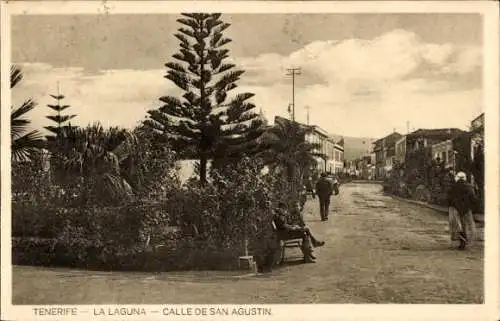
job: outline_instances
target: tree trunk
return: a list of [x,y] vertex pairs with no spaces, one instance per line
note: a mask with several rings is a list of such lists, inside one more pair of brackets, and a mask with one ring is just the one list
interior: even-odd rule
[[296,189],[297,185],[296,178],[297,180],[296,174],[296,170],[294,165],[288,165],[287,172],[288,180],[290,185],[290,189],[291,193],[290,196],[294,199],[296,195]]
[[[200,46],[200,49],[198,53],[200,60],[200,105],[201,109],[205,112],[205,94],[206,96],[205,87],[204,71],[205,62],[204,47]],[[200,182],[203,186],[206,184],[207,170],[207,154],[202,151],[200,158]],[[199,26],[198,30],[201,34],[203,31],[203,19],[197,19],[198,26]],[[198,40],[198,45],[204,42],[199,40]],[[209,112],[206,113],[209,114]]]
[[207,173],[207,159],[206,155],[201,155],[200,158],[200,181],[202,185],[205,185],[207,180],[206,181]]

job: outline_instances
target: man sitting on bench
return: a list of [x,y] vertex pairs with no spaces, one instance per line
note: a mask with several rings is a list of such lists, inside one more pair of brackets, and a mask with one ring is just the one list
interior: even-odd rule
[[302,238],[302,244],[301,249],[304,256],[304,263],[314,263],[316,258],[313,254],[313,247],[319,247],[324,245],[326,243],[323,241],[318,241],[312,234],[307,226],[292,225],[287,223],[286,214],[287,208],[286,203],[280,202],[275,214],[274,218],[274,222],[276,226],[277,231],[283,235],[289,238]]

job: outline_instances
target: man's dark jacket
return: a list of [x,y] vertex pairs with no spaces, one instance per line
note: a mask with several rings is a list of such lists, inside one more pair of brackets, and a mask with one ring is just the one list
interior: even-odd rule
[[448,206],[456,208],[460,214],[464,214],[473,209],[476,204],[476,198],[474,190],[471,185],[464,181],[459,181],[452,184],[452,185],[448,192]]
[[333,191],[333,183],[329,180],[326,178],[321,177],[316,184],[316,194],[317,194],[319,198],[327,198],[331,196]]

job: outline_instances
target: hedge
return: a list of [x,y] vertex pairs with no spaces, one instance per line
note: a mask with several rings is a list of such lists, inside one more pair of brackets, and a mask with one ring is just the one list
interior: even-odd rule
[[[166,198],[155,204],[130,203],[119,207],[78,207],[68,208],[58,207],[43,198],[38,198],[47,204],[42,206],[34,202],[13,204],[13,234],[15,238],[13,246],[13,260],[14,264],[50,265],[92,268],[138,270],[205,269],[232,269],[237,267],[239,257],[245,253],[243,245],[246,236],[250,244],[250,255],[254,255],[262,266],[268,264],[275,248],[271,226],[273,211],[279,201],[290,197],[285,191],[285,181],[279,177],[261,175],[262,165],[247,158],[222,172],[212,171],[210,181],[206,185],[193,180],[181,188],[172,189]],[[178,233],[167,232],[166,228],[172,224],[178,227]],[[152,243],[149,248],[144,246],[148,240]]]
[[238,258],[243,252],[243,246],[234,246],[230,248],[207,248],[206,244],[188,239],[180,238],[171,243],[155,249],[136,248],[127,253],[120,253],[104,252],[100,249],[93,246],[82,246],[83,242],[78,246],[71,246],[55,239],[25,238],[12,238],[12,264],[19,265],[65,267],[101,270],[156,271],[191,270],[228,270],[237,269]]

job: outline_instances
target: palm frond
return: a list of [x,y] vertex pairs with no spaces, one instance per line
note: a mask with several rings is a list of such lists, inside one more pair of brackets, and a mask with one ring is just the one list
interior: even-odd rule
[[44,141],[41,134],[35,130],[16,138],[12,140],[11,145],[12,154],[14,160],[24,160],[28,159],[42,148],[44,147]]
[[18,119],[23,116],[30,111],[34,109],[35,106],[36,108],[36,103],[31,99],[30,99],[26,101],[19,107],[17,108],[12,107],[11,110],[11,120],[14,119]]
[[27,100],[29,101],[24,102],[20,107],[11,109],[11,135],[12,139],[18,138],[23,135],[23,133],[27,130],[27,126],[30,124],[30,120],[23,118],[22,117],[36,106],[35,102],[31,100]]
[[117,157],[119,162],[120,162],[127,158],[131,154],[134,152],[135,148],[138,144],[139,142],[138,138],[134,133],[130,132],[127,131],[125,135],[126,135],[120,144],[112,151]]
[[126,197],[130,197],[133,193],[132,189],[129,183],[124,180],[123,178],[118,175],[114,175],[109,173],[105,173],[102,178],[103,186],[104,190],[114,199],[120,199]]
[[[33,100],[29,99],[17,108],[11,107],[11,141],[12,159],[15,161],[26,161],[35,155],[39,149],[44,147],[44,141],[42,136],[36,129],[27,133],[26,132],[30,123],[30,120],[22,117],[35,108],[36,104]],[[16,67],[11,67],[11,86],[15,85],[22,79],[22,75],[20,69]]]
[[17,85],[22,79],[23,78],[21,70],[18,66],[13,65],[12,67],[11,65],[10,78],[10,87],[11,89]]

